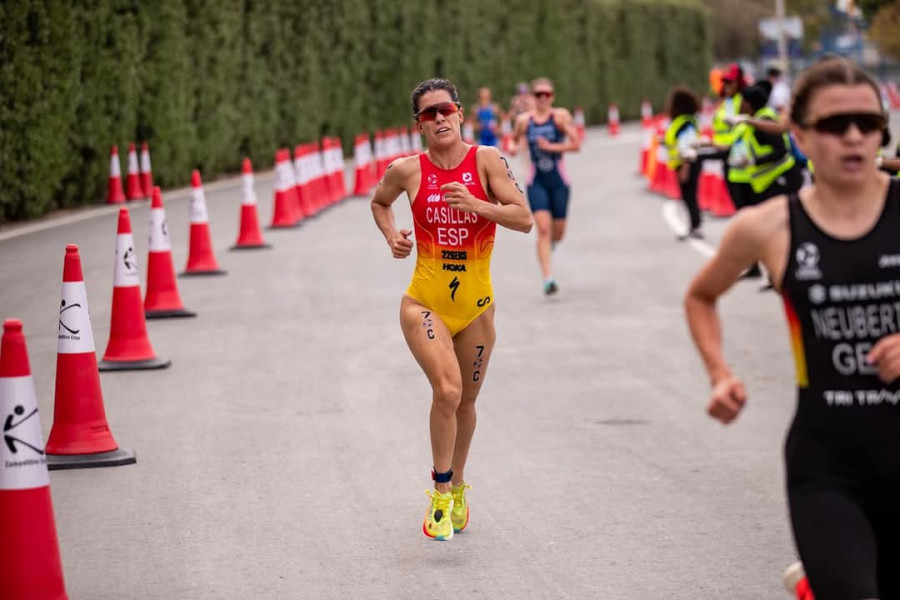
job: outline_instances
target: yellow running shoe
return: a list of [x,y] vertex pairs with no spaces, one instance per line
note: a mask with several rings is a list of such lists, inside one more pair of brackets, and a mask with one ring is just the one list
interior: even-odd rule
[[469,518],[469,507],[466,499],[465,490],[472,487],[462,482],[459,486],[453,486],[451,489],[451,494],[453,498],[453,504],[451,512],[451,521],[453,526],[454,532],[461,532],[466,528]]
[[426,537],[436,540],[443,541],[449,541],[453,536],[454,531],[450,516],[453,506],[453,496],[450,492],[444,493],[437,492],[436,490],[429,490],[425,492],[431,499],[431,504],[426,515],[423,525],[423,532]]

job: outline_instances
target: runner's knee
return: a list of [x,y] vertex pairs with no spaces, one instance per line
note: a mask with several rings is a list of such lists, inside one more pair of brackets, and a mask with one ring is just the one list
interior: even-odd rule
[[462,398],[462,387],[461,382],[455,379],[447,377],[442,379],[434,385],[433,392],[434,403],[442,409],[449,411],[454,412],[459,408]]

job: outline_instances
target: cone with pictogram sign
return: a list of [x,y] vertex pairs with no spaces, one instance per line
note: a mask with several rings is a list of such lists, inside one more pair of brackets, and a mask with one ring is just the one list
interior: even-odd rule
[[36,398],[21,321],[10,318],[3,323],[3,333],[0,342],[0,420],[3,424],[3,442],[0,446],[0,590],[3,600],[67,600],[49,484],[49,477],[43,445]]
[[145,318],[170,318],[193,317],[197,314],[186,309],[183,304],[178,291],[165,211],[159,186],[154,187],[151,196],[150,229],[147,270],[147,286],[144,301]]
[[49,470],[113,466],[136,463],[135,453],[118,447],[108,424],[105,411],[81,263],[77,245],[71,244],[66,246],[59,317],[55,400],[53,425],[46,446],[48,466]]
[[242,166],[242,176],[241,209],[240,226],[238,238],[231,250],[246,249],[257,249],[270,248],[271,246],[264,241],[260,228],[257,212],[257,199],[254,187],[254,177],[252,164],[249,158],[244,158]]
[[220,269],[214,255],[211,238],[204,190],[199,170],[194,170],[192,174],[192,193],[189,206],[190,216],[189,253],[186,267],[180,276],[205,275],[223,275],[227,272]]
[[116,246],[110,334],[108,345],[99,366],[100,371],[117,370],[138,370],[166,368],[172,364],[170,360],[157,358],[147,334],[143,304],[141,300],[140,278],[129,213],[124,206],[119,212]]

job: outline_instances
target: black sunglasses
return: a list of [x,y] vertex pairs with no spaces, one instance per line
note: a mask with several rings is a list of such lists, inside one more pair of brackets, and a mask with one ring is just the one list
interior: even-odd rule
[[867,134],[883,130],[887,123],[886,117],[882,114],[878,113],[845,113],[841,114],[837,114],[822,118],[807,124],[807,128],[812,128],[820,133],[838,135],[844,135],[851,125],[855,125],[862,134]]
[[551,91],[537,91],[532,94],[537,98],[549,98],[553,96],[553,92]]

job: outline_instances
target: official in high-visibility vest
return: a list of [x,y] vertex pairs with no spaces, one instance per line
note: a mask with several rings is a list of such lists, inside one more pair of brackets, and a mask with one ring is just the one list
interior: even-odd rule
[[699,100],[692,90],[684,86],[677,86],[670,91],[666,105],[666,110],[671,121],[665,133],[664,140],[668,156],[668,167],[677,173],[681,196],[687,208],[690,220],[690,230],[683,235],[677,236],[680,241],[690,237],[699,239],[703,237],[701,230],[701,218],[697,196],[701,165],[697,158],[697,153],[693,143],[699,138],[699,125],[697,119],[697,113],[699,109]]
[[732,145],[737,138],[736,126],[730,120],[740,113],[742,100],[741,93],[745,86],[744,72],[738,64],[731,64],[724,72],[721,77],[721,100],[714,113],[712,122],[713,138],[713,145],[720,147],[727,147]]
[[[712,121],[713,139],[713,145],[722,152],[708,159],[723,157],[723,176],[727,184],[729,194],[736,208],[740,208],[742,204],[742,196],[746,195],[744,188],[747,183],[746,175],[738,168],[738,172],[732,175],[731,171],[734,162],[739,161],[744,154],[743,147],[733,148],[736,142],[741,139],[742,125],[734,123],[734,118],[739,115],[742,103],[742,97],[741,93],[745,86],[745,80],[742,68],[734,62],[723,71],[721,78],[721,101],[714,112]],[[731,156],[733,150],[735,155]]]
[[[803,181],[801,168],[791,150],[791,144],[788,134],[776,134],[766,133],[744,122],[745,129],[743,135],[748,151],[749,163],[745,170],[752,192],[749,204],[757,204],[777,195],[789,194],[799,190]],[[775,122],[780,118],[771,107],[767,106],[769,87],[758,83],[744,90],[742,108],[742,113],[752,116],[754,120]]]

